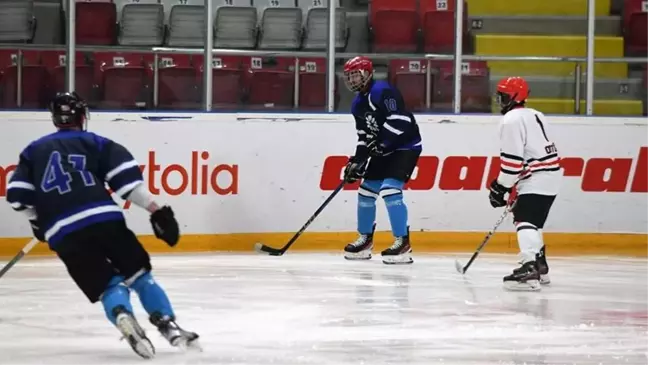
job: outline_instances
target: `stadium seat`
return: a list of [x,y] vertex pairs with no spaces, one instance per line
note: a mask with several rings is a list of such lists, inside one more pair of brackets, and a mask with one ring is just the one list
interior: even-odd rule
[[[326,71],[326,58],[299,58],[299,102],[298,106],[299,110],[325,111],[326,107],[327,74]],[[335,80],[334,103],[337,106],[339,99],[339,94],[337,89],[338,85],[337,76]]]
[[158,109],[196,109],[200,107],[200,94],[198,88],[197,75],[196,70],[192,63],[191,56],[186,54],[159,54],[159,69],[158,74],[159,78]]
[[294,58],[254,57],[245,57],[250,62],[244,62],[245,77],[244,81],[247,90],[246,101],[247,107],[251,109],[275,109],[284,110],[293,109],[294,103],[294,83],[295,81]]
[[256,45],[258,29],[257,23],[258,19],[257,10],[249,0],[228,1],[220,0],[223,3],[216,7],[216,13],[214,21],[214,48],[221,48],[253,49]]
[[34,15],[34,2],[31,0],[5,0],[0,3],[0,42],[31,42],[35,34],[36,22]]
[[416,52],[418,47],[420,36],[420,17],[418,11],[417,0],[373,0],[369,5],[369,31],[374,52]]
[[118,44],[128,46],[159,46],[163,44],[164,40],[164,7],[155,0],[150,0],[147,2],[129,3],[123,6],[119,14],[121,15],[119,23]]
[[[215,109],[240,109],[245,90],[243,73],[244,71],[243,62],[243,58],[236,56],[217,56],[212,59],[212,107]],[[204,59],[202,55],[193,55],[194,66],[198,69],[201,81],[199,90],[202,90],[202,74],[204,71],[203,63]]]
[[173,47],[203,47],[205,31],[204,14],[205,9],[203,5],[175,5],[171,7],[168,22],[166,45]]
[[634,55],[641,55],[645,56],[648,52],[648,37],[647,33],[648,23],[648,2],[645,0],[627,0],[624,5],[623,16],[623,32],[628,52]]
[[[425,52],[444,53],[453,53],[455,44],[455,24],[456,0],[421,0],[420,4],[421,8],[421,19],[423,39],[423,47]],[[467,4],[464,0],[465,5],[463,14],[464,34],[464,40],[467,40],[468,21],[467,14]]]
[[[46,71],[44,67],[39,64],[39,51],[23,51],[22,84],[22,108],[43,108],[46,102],[45,93],[46,89],[43,84],[43,80],[45,79]],[[0,50],[0,102],[3,108],[14,108],[18,107],[17,100],[18,71],[18,52],[15,50]]]
[[258,45],[258,49],[285,50],[296,50],[300,48],[302,35],[302,10],[296,6],[295,0],[260,0],[255,2],[255,4],[261,14],[260,31]]
[[[299,4],[302,11],[302,18],[304,21],[304,36],[302,48],[309,51],[323,50],[327,48],[328,25],[327,16],[328,0],[299,0]],[[335,0],[336,10],[336,49],[342,51],[346,48],[349,32],[345,9],[340,6],[340,0]]]
[[[477,112],[490,113],[492,97],[489,82],[489,71],[486,62],[480,61],[473,61],[471,62],[464,62],[462,69],[462,93],[461,108],[462,112]],[[451,111],[454,94],[454,70],[451,60],[440,64],[439,73],[435,73],[433,100],[433,109],[436,111]]]
[[[425,59],[415,60],[402,59],[400,60],[391,60],[389,66],[389,83],[399,89],[403,97],[405,103],[408,109],[416,112],[426,110],[426,79],[427,63]],[[432,76],[430,82],[433,83]],[[431,84],[431,91],[433,90]]]
[[95,80],[99,80],[99,107],[107,109],[130,109],[147,107],[150,103],[149,70],[144,61],[146,55],[135,53],[105,52],[95,52],[94,57]]
[[[48,70],[49,80],[47,87],[47,96],[48,100],[58,92],[66,91],[66,53],[62,51],[41,51],[40,57],[42,65]],[[85,55],[81,52],[76,52],[75,57],[75,90],[93,106],[96,99],[95,94],[94,72],[92,67],[87,61]]]
[[112,45],[115,40],[115,30],[117,18],[115,4],[110,2],[76,2],[76,40],[78,44],[87,45]]

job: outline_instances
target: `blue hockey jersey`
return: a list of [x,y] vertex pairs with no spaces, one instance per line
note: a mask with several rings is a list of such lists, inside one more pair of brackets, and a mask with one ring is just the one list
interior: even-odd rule
[[106,183],[117,194],[126,199],[132,190],[144,181],[138,164],[128,150],[119,144],[93,133],[82,131],[58,131],[32,142],[20,153],[18,165],[7,187],[7,199],[13,209],[19,211],[34,207],[38,217],[38,223],[53,250],[65,235],[99,222],[124,220],[124,216],[120,207],[114,202],[106,188]]
[[368,154],[367,144],[377,138],[379,143],[383,145],[387,153],[396,150],[422,150],[422,141],[419,129],[413,114],[407,111],[401,94],[398,90],[390,85],[387,81],[378,80],[372,82],[367,93],[358,92],[352,104],[352,113],[355,119],[358,142],[355,155],[356,159],[366,159]]

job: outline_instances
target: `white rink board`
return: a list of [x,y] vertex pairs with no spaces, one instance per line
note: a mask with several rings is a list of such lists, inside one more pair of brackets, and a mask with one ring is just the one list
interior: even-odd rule
[[[153,175],[154,186],[160,188],[163,171],[173,164],[179,164],[189,175],[186,190],[173,197],[163,193],[160,201],[172,205],[182,225],[183,233],[206,234],[223,233],[290,232],[300,226],[330,192],[320,188],[324,162],[328,156],[347,156],[353,153],[356,141],[355,129],[349,115],[189,114],[146,114],[155,118],[142,119],[143,114],[93,113],[89,129],[125,145],[141,164],[149,165],[149,155],[152,150],[160,170]],[[482,231],[490,229],[501,212],[490,207],[485,187],[490,159],[498,155],[497,116],[424,116],[418,118],[423,136],[424,156],[438,158],[440,162],[433,188],[429,190],[410,190],[406,193],[412,230],[453,231]],[[647,233],[648,208],[646,192],[630,192],[641,148],[648,146],[648,129],[644,120],[629,118],[553,118],[556,145],[562,156],[581,158],[586,165],[592,158],[623,158],[632,160],[630,170],[625,172],[626,186],[622,192],[600,192],[582,191],[583,177],[565,177],[563,188],[546,228],[548,232],[598,233]],[[14,113],[2,113],[4,133],[0,137],[0,172],[16,162],[19,152],[31,141],[54,130],[47,113]],[[442,163],[449,156],[479,156],[490,157],[479,190],[444,190],[439,187]],[[194,150],[198,156],[206,151],[210,157],[193,168],[199,172],[204,164],[212,171],[218,164],[236,165],[238,170],[236,194],[219,195],[210,188],[206,195],[201,194],[202,178],[194,176],[197,194],[191,193],[192,155]],[[351,190],[342,192],[312,225],[310,231],[331,232],[355,230],[356,191]],[[31,232],[23,217],[13,212],[7,204],[0,204],[0,237],[27,237]],[[151,233],[147,215],[137,207],[127,210],[130,227],[137,233]],[[221,187],[231,186],[233,175],[226,171],[219,174],[216,183]],[[181,175],[176,171],[168,174],[166,181],[173,189],[181,185]],[[377,218],[385,222],[387,218],[381,204]],[[149,180],[150,166],[144,168],[144,178]],[[512,230],[508,221],[503,230]],[[163,119],[156,123],[146,119]]]

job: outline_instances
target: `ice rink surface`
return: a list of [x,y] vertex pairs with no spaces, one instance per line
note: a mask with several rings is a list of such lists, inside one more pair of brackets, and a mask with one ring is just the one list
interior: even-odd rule
[[[368,262],[348,262],[339,255],[287,253],[283,258],[256,255],[154,256],[154,275],[171,297],[181,326],[200,334],[204,353],[181,353],[171,348],[150,325],[134,293],[133,300],[137,315],[157,349],[157,356],[151,364],[364,364],[371,365],[394,364],[426,365],[435,364],[552,364],[648,364],[648,316],[647,263],[645,259],[595,258],[549,258],[553,283],[539,292],[505,292],[500,279],[518,265],[514,256],[481,255],[464,277],[455,272],[453,255],[417,255],[412,266],[386,266],[376,257]],[[22,260],[0,282],[0,364],[140,364],[148,362],[137,357],[105,318],[100,304],[90,305],[68,276],[62,264],[53,259]],[[461,254],[461,262],[465,263],[469,255]]]

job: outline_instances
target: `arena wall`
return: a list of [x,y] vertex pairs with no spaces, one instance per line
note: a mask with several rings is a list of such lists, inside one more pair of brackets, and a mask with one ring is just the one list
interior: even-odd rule
[[[153,238],[146,212],[120,200],[130,225],[152,252],[251,251],[255,241],[280,246],[299,228],[340,181],[343,167],[355,146],[355,130],[351,115],[332,114],[193,114],[93,113],[89,129],[126,145],[139,162],[150,191],[175,209],[183,235],[180,244],[172,250]],[[564,177],[563,187],[545,229],[546,245],[552,254],[579,254],[648,256],[648,124],[645,119],[626,118],[560,117],[550,117],[554,125],[554,138],[561,154]],[[408,203],[414,252],[472,252],[502,212],[489,206],[487,184],[498,174],[499,162],[497,116],[418,115],[424,142],[424,151],[404,197]],[[329,251],[338,250],[355,237],[356,183],[345,188],[292,248],[296,250]],[[5,112],[0,114],[4,132],[0,138],[0,198],[6,195],[6,184],[19,153],[29,142],[54,130],[47,112]],[[12,211],[8,204],[0,204],[0,256],[12,256],[28,241],[31,231],[24,217]],[[518,252],[510,218],[487,246],[487,252],[509,253]],[[377,246],[381,249],[392,242],[384,206],[379,202]],[[47,246],[39,245],[34,253],[49,254]]]

